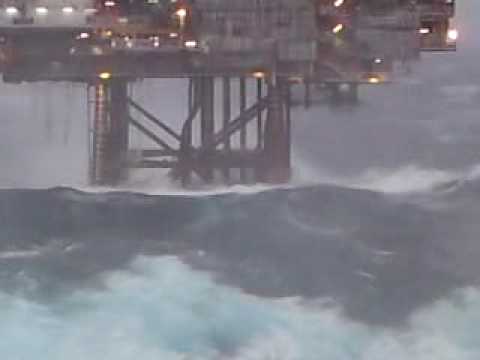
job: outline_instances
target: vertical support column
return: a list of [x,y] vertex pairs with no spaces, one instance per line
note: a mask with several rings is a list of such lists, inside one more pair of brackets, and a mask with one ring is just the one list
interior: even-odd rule
[[105,83],[99,83],[94,86],[94,113],[92,141],[92,152],[90,168],[90,183],[93,185],[105,185],[108,181],[108,137],[110,126],[108,112],[108,88]]
[[212,148],[215,128],[214,125],[214,104],[215,84],[214,77],[209,76],[201,78],[202,86],[201,96],[202,100],[201,111],[201,146],[203,149],[201,166],[204,170],[205,181],[208,183],[212,182],[214,177],[213,164],[213,157],[216,149]]
[[[263,120],[262,111],[260,108],[257,113],[257,141],[256,148],[257,152],[255,164],[255,181],[260,183],[263,179],[262,171],[263,163],[262,153],[264,146],[264,141]],[[257,82],[257,104],[261,101],[263,94],[263,79],[258,77]]]
[[[246,81],[245,77],[241,77],[239,81],[240,87],[240,113],[243,113],[246,109]],[[240,148],[242,155],[244,154],[247,146],[247,130],[245,126],[240,129]],[[240,180],[243,184],[247,182],[247,176],[245,167],[242,166],[240,169]]]
[[188,89],[188,100],[189,112],[191,112],[193,110],[194,106],[195,86],[195,80],[194,78],[190,78],[189,80]]
[[127,82],[122,79],[114,79],[109,82],[102,82],[95,85],[94,90],[94,113],[92,147],[92,153],[90,171],[90,182],[94,185],[115,185],[124,178],[126,166],[125,165],[128,148],[128,118],[127,91]]
[[292,134],[291,113],[291,84],[287,81],[285,84],[285,105],[286,127],[286,149],[285,147],[286,155],[286,164],[288,169],[289,177],[291,176],[291,138]]
[[[260,108],[257,113],[257,148],[258,150],[262,149],[263,143],[263,123],[262,112]],[[263,79],[258,77],[257,82],[257,101],[259,104],[261,100],[263,95],[262,96],[263,84]]]
[[129,142],[129,121],[128,96],[128,85],[126,80],[122,79],[113,79],[110,84],[110,107],[109,111],[110,119],[110,159],[111,177],[110,181],[114,184],[122,180],[126,177],[126,164]]
[[265,131],[265,140],[263,156],[262,179],[267,182],[274,183],[284,183],[289,181],[291,173],[289,159],[290,133],[288,127],[289,125],[287,119],[288,106],[285,108],[284,89],[284,84],[282,78],[273,78],[269,86],[269,101]]
[[[226,129],[228,128],[231,117],[231,82],[229,77],[224,77],[223,80],[223,128]],[[225,158],[228,158],[231,153],[231,141],[230,137],[225,139],[223,146],[224,145]],[[230,182],[230,168],[225,160],[225,165],[223,171],[223,175],[226,182]]]
[[192,167],[191,169],[192,163],[193,133],[193,117],[196,110],[195,108],[202,99],[199,98],[201,91],[200,86],[201,84],[198,78],[193,77],[189,79],[188,92],[188,104],[189,108],[188,123],[183,134],[181,151],[182,151],[181,157],[179,160],[181,161],[180,168],[180,176],[183,187],[187,187],[191,184]]

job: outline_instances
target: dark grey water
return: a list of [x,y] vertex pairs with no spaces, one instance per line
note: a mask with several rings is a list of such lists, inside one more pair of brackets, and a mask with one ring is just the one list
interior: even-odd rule
[[[473,319],[477,316],[480,299],[478,292],[480,245],[478,241],[480,205],[476,199],[480,188],[477,180],[446,183],[434,191],[411,195],[392,195],[332,186],[320,186],[246,194],[230,194],[200,197],[174,196],[152,196],[130,193],[89,194],[66,188],[47,190],[5,190],[0,192],[0,316],[0,349],[14,358],[33,359],[44,350],[50,359],[75,358],[109,359],[133,356],[141,359],[189,357],[195,359],[225,358],[260,359],[316,359],[319,351],[336,359],[373,358],[384,356],[401,359],[407,356],[422,359],[434,354],[436,359],[472,359],[480,353]],[[31,346],[21,346],[27,337]],[[456,329],[450,332],[452,318]]]
[[[2,85],[0,101],[3,111],[0,150],[0,186],[7,189],[0,191],[0,352],[5,359],[99,359],[178,359],[405,360],[477,360],[480,356],[478,328],[480,309],[479,175],[480,139],[480,43],[476,38],[479,4],[472,0],[459,1],[458,27],[461,34],[459,53],[427,55],[414,69],[414,75],[402,76],[392,86],[363,89],[359,108],[315,107],[309,112],[296,109],[294,143],[296,188],[212,195],[150,195],[127,192],[109,193],[84,193],[68,187],[45,190],[22,190],[17,188],[85,185],[86,135],[84,89],[63,84]],[[135,98],[174,123],[179,116],[175,102],[186,92],[174,83],[137,83]],[[142,174],[128,186],[139,191],[165,192],[157,174]],[[169,95],[159,100],[150,98],[153,93]],[[143,143],[133,135],[134,143]]]

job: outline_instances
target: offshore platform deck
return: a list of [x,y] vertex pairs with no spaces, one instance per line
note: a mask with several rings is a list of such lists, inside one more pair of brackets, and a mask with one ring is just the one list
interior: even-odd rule
[[[171,176],[187,187],[194,179],[209,183],[222,179],[229,183],[288,182],[291,172],[291,87],[300,84],[305,87],[305,106],[309,105],[311,85],[321,84],[329,88],[334,97],[354,103],[360,85],[377,85],[391,81],[394,64],[418,60],[421,51],[454,51],[458,33],[448,25],[456,6],[452,0],[421,0],[413,1],[391,0],[386,8],[374,0],[277,0],[115,1],[4,1],[0,21],[0,68],[5,82],[65,81],[85,83],[93,117],[90,134],[90,183],[98,185],[116,185],[128,176],[129,168],[169,168]],[[189,84],[184,106],[189,115],[181,121],[180,131],[172,128],[129,96],[128,83],[145,78],[163,79],[168,78],[185,79]],[[156,144],[156,148],[130,150],[129,134],[132,127]],[[217,98],[221,99],[222,108],[216,108]],[[142,117],[133,119],[132,109]]]

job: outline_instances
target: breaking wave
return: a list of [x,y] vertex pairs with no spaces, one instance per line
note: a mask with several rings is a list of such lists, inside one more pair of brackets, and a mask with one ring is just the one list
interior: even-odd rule
[[234,359],[263,360],[330,359],[343,360],[356,359],[375,360],[385,359],[452,360],[475,359],[480,355],[480,339],[477,329],[480,311],[480,293],[474,289],[463,289],[447,299],[438,301],[429,307],[418,311],[410,317],[407,329],[374,328],[346,319],[338,309],[321,302],[302,304],[298,299],[268,300],[245,294],[238,290],[216,284],[208,275],[193,271],[175,258],[156,258],[140,257],[135,260],[129,269],[104,275],[105,288],[101,290],[80,290],[45,305],[6,295],[0,295],[1,335],[0,349],[5,358],[29,360],[46,359],[134,359],[146,360],[167,359]]
[[301,173],[297,174],[295,181],[298,184],[310,184],[314,183],[331,184],[340,184],[344,186],[352,188],[369,190],[393,194],[414,193],[430,191],[443,184],[458,180],[459,181],[463,178],[470,178],[473,172],[477,173],[476,167],[462,171],[457,172],[430,168],[424,168],[414,164],[401,167],[396,169],[376,168],[371,168],[364,172],[358,175],[350,177],[343,177],[321,172],[317,169],[309,168],[307,164],[302,164],[302,168]]
[[478,241],[480,207],[477,203],[478,181],[474,177],[413,196],[326,185],[201,196],[148,195],[125,192],[107,193],[87,193],[65,188],[42,190],[0,190],[0,352],[8,359],[164,359],[274,359],[284,360],[336,359],[404,359],[425,360],[476,359],[480,355],[479,340],[476,329],[480,312],[480,295],[478,290],[480,245]]

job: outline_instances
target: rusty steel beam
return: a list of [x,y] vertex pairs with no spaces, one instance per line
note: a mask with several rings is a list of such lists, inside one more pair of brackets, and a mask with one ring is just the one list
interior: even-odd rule
[[101,82],[94,85],[94,113],[92,143],[92,149],[90,161],[90,182],[95,185],[115,185],[125,178],[126,159],[128,150],[129,135],[128,124],[129,120],[127,98],[127,82],[123,79],[113,79],[109,82]]
[[94,91],[94,109],[93,130],[92,153],[90,168],[90,182],[94,185],[105,185],[108,181],[108,171],[107,167],[108,157],[108,139],[109,127],[108,104],[108,87],[103,83],[95,84]]
[[276,184],[288,182],[290,178],[291,172],[289,160],[290,148],[290,134],[288,128],[286,111],[285,106],[285,98],[283,94],[285,84],[281,79],[275,78],[269,84],[269,89],[267,117],[265,131],[265,145],[263,155],[263,159],[261,167],[263,181]]

